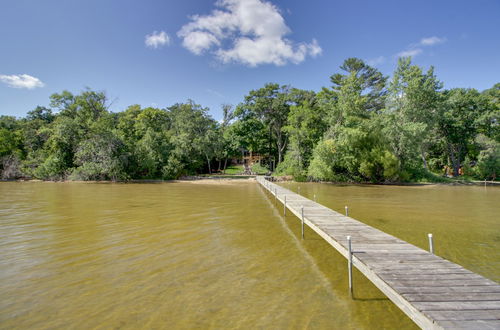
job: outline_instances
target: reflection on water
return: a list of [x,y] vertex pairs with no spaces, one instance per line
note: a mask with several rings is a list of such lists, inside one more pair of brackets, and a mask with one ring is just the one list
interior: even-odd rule
[[[18,183],[0,183],[0,328],[130,328],[322,328],[326,329],[415,328],[414,324],[359,273],[354,274],[355,287],[354,300],[348,295],[346,261],[318,236],[308,229],[304,242],[300,238],[300,224],[292,214],[283,219],[280,210],[256,183],[206,184],[180,183],[146,184]],[[353,216],[425,248],[427,232],[434,232],[437,253],[493,279],[499,279],[499,227],[497,218],[499,190],[476,191],[474,187],[337,187],[329,185],[303,184],[302,192],[309,195],[317,194],[320,202],[339,210],[348,202]],[[455,206],[448,205],[452,200],[457,202]]]

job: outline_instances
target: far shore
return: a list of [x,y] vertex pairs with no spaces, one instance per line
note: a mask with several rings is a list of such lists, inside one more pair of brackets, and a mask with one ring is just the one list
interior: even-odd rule
[[[0,180],[0,182],[34,182],[57,183],[70,183],[109,184],[113,183],[122,184],[143,184],[148,183],[152,184],[169,183],[213,184],[217,185],[226,184],[249,183],[256,183],[255,175],[214,175],[210,176],[188,176],[182,177],[176,180],[146,179],[120,180],[116,181],[108,180],[93,180],[89,181],[71,180],[64,180],[56,181],[33,179]],[[319,183],[339,185],[375,185],[398,186],[417,186],[440,185],[462,186],[466,185],[473,186],[500,186],[500,181],[465,181],[439,182],[400,182],[382,183],[360,182],[339,182],[317,181],[312,181],[298,182],[289,177],[273,177],[275,182],[315,183]]]

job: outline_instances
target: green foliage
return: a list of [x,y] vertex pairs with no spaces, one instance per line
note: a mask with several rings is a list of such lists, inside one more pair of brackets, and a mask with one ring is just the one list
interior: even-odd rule
[[471,146],[474,142],[474,139],[478,133],[478,126],[477,121],[488,109],[488,105],[476,90],[470,89],[453,89],[444,93],[444,100],[439,120],[439,128],[446,144],[446,152],[450,159],[454,170],[454,176],[458,176],[459,169]]
[[[50,108],[38,106],[21,119],[0,115],[0,176],[4,179],[31,177],[47,180],[83,180],[176,179],[181,176],[203,173],[223,172],[232,159],[248,151],[263,156],[263,163],[276,167],[276,174],[293,176],[295,180],[396,182],[405,181],[450,181],[430,171],[442,174],[451,166],[455,176],[462,172],[469,178],[496,180],[500,167],[500,83],[482,92],[471,89],[454,89],[442,91],[442,85],[436,77],[432,67],[425,72],[408,58],[400,59],[391,81],[376,69],[355,58],[348,58],[331,78],[332,86],[318,92],[299,90],[286,85],[270,84],[250,92],[239,106],[222,105],[223,118],[219,123],[208,115],[208,109],[191,101],[176,104],[164,109],[133,105],[121,112],[111,114],[105,93],[87,89],[78,94],[65,91],[50,96]],[[267,174],[270,170],[258,163],[251,168],[254,173]],[[229,166],[225,173],[243,172],[241,168]]]
[[483,150],[480,151],[477,162],[476,169],[476,174],[478,178],[483,179],[490,179],[495,180],[500,172],[500,143],[484,136],[478,136],[478,142],[481,146]]
[[391,150],[398,159],[400,164],[400,171],[408,174],[416,179],[422,168],[427,169],[428,149],[435,143],[436,133],[436,124],[438,119],[441,96],[439,91],[442,87],[442,83],[437,80],[432,66],[425,74],[420,67],[411,64],[411,58],[400,58],[392,80],[389,85],[386,107],[384,111],[384,134],[388,139]]
[[313,156],[308,170],[308,175],[316,180],[325,181],[348,181],[344,174],[336,173],[334,166],[337,162],[335,141],[331,139],[327,139],[319,142],[315,148],[313,152]]
[[113,181],[126,179],[127,175],[125,172],[125,164],[128,156],[124,149],[123,142],[113,135],[109,133],[102,135],[95,135],[85,140],[81,141],[77,147],[74,163],[77,167],[73,170],[70,179],[75,180],[111,180]]
[[377,148],[373,148],[360,163],[359,171],[361,175],[373,182],[394,181],[399,180],[399,162],[395,155],[393,155],[390,151]]
[[270,172],[269,171],[266,167],[263,167],[260,163],[256,163],[252,165],[251,168],[252,173],[254,173],[258,175],[265,175]]
[[318,105],[314,93],[310,92],[308,98],[304,98],[298,105],[291,106],[288,118],[288,125],[284,127],[284,131],[289,135],[289,146],[283,162],[278,165],[276,172],[281,175],[291,175],[297,180],[304,181],[307,177],[307,171],[314,147],[324,134],[326,130],[327,126],[324,109]]
[[33,172],[36,178],[40,179],[49,180],[64,180],[68,173],[68,169],[65,161],[61,155],[56,154],[52,154],[47,157]]

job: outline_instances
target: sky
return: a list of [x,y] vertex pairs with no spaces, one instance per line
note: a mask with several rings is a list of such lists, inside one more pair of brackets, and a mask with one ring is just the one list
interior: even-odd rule
[[426,69],[433,64],[437,76],[447,88],[461,87],[485,90],[500,81],[500,0],[425,0],[417,1],[395,0],[360,1],[318,0],[300,1],[270,0],[115,0],[0,0],[0,115],[23,117],[38,105],[48,106],[50,95],[67,90],[76,94],[87,88],[106,92],[112,112],[122,111],[134,104],[163,108],[189,100],[208,108],[211,115],[218,121],[221,117],[221,104],[239,104],[249,92],[271,82],[314,91],[330,86],[330,78],[347,57],[359,57],[388,76],[395,70],[398,56],[412,56],[414,63]]

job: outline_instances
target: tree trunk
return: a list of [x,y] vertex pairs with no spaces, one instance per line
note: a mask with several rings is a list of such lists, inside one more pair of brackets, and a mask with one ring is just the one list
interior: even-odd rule
[[287,142],[285,141],[281,141],[281,135],[278,139],[278,146],[277,144],[278,150],[278,160],[277,164],[281,163],[283,159],[283,155],[287,145]]
[[453,177],[455,177],[459,176],[460,162],[459,155],[458,153],[455,149],[453,145],[449,145],[448,147],[453,170]]
[[224,175],[227,167],[227,158],[225,158],[224,166],[223,171]]
[[271,156],[272,152],[272,127],[270,124],[269,131],[269,156]]
[[421,156],[424,166],[425,169],[428,170],[428,165],[426,160],[424,151],[421,151]]
[[209,174],[211,174],[211,167],[210,160],[207,154],[206,156],[207,162]]

